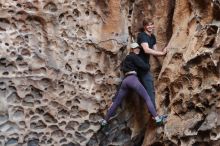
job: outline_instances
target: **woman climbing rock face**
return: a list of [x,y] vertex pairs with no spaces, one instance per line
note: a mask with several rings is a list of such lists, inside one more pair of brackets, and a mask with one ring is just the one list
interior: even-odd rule
[[156,124],[160,125],[164,123],[166,116],[158,116],[158,115],[154,106],[152,102],[150,97],[145,89],[138,79],[137,75],[138,71],[147,72],[148,72],[149,68],[149,64],[148,66],[138,55],[140,51],[139,45],[136,43],[132,43],[131,45],[131,49],[130,53],[126,57],[122,64],[122,71],[124,72],[125,76],[118,91],[115,96],[115,99],[108,111],[106,116],[105,117],[105,118],[100,121],[101,125],[104,126],[108,123],[108,121],[113,115],[117,108],[121,103],[124,96],[125,97],[130,89],[138,93],[138,95],[144,98],[146,104],[149,111],[155,120]]

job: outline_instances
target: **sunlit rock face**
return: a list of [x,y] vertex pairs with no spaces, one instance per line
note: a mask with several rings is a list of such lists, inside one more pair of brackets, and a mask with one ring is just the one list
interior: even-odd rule
[[[220,69],[220,36],[219,32],[220,10],[220,1],[197,0],[172,0],[166,1],[160,0],[156,1],[152,0],[82,0],[78,1],[74,0],[40,0],[0,0],[0,7],[0,139],[0,146],[20,146],[24,145],[33,146],[86,146],[104,146],[111,145],[120,146],[175,145],[179,146],[198,145],[220,145],[219,138],[220,126],[220,81],[219,77]],[[107,129],[101,130],[98,122],[106,112],[122,76],[120,70],[120,63],[128,51],[126,46],[135,38],[144,18],[153,18],[156,27],[155,32],[159,49],[168,44],[170,50],[165,58],[151,58],[152,69],[155,79],[155,84],[157,95],[157,106],[159,113],[169,114],[167,123],[163,126],[158,128],[153,124],[153,120],[149,117],[143,100],[133,93],[129,94],[124,102],[119,108],[114,118],[110,121]]]
[[219,1],[209,1],[205,0],[199,1],[192,0],[186,1],[177,0],[172,2],[174,6],[172,22],[171,28],[172,32],[168,45],[170,47],[169,52],[163,61],[162,68],[155,77],[157,78],[156,84],[157,94],[157,100],[158,110],[162,113],[168,113],[169,117],[167,122],[163,128],[154,129],[155,134],[146,131],[145,136],[144,145],[157,145],[196,146],[212,145],[216,146],[220,145],[220,138],[219,134],[220,126],[219,106],[220,102],[220,54],[219,50],[220,48],[219,39],[220,35],[219,30],[219,13]]
[[98,120],[106,109],[113,94],[120,75],[118,67],[121,61],[121,58],[129,37],[127,29],[128,21],[125,21],[127,13],[125,8],[121,9],[119,1],[106,2],[85,0],[81,1],[55,0],[57,1],[17,0],[6,1],[2,0],[0,4],[0,69],[0,145],[57,145],[86,145],[90,138],[99,128]]

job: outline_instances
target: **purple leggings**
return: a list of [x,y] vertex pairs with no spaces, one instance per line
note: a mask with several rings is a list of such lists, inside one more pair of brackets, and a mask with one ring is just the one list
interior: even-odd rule
[[136,75],[129,75],[123,80],[119,90],[116,94],[116,95],[115,99],[113,103],[109,109],[105,118],[106,121],[108,121],[111,116],[113,116],[114,113],[116,109],[121,103],[124,96],[126,96],[129,90],[133,90],[138,93],[139,96],[143,97],[147,105],[148,109],[154,118],[155,116],[156,118],[157,114],[156,110],[146,90],[142,84],[141,84]]

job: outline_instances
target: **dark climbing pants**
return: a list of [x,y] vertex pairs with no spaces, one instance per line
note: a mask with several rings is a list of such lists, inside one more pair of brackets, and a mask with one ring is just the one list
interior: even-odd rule
[[145,88],[147,91],[147,92],[149,95],[153,104],[154,104],[155,109],[156,108],[155,97],[155,92],[153,80],[153,77],[150,71],[149,72],[145,74],[139,75],[140,80],[142,84]]
[[123,80],[119,90],[116,94],[116,95],[115,99],[113,103],[109,109],[105,118],[106,121],[108,121],[111,116],[113,116],[114,113],[117,107],[121,104],[123,97],[125,97],[130,89],[138,93],[139,96],[143,97],[147,105],[149,111],[152,115],[154,117],[158,116],[155,108],[150,98],[150,97],[142,84],[141,84],[136,75],[130,75],[126,77],[125,76],[124,80]]

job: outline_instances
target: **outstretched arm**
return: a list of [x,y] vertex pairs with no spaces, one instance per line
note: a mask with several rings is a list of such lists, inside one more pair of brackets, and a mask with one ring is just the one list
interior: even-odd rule
[[155,48],[154,49],[150,49],[148,43],[145,42],[140,45],[142,46],[145,53],[150,54],[156,56],[162,56],[166,54],[167,53],[167,49],[165,48],[164,47],[163,51],[158,51],[156,45],[154,45]]

